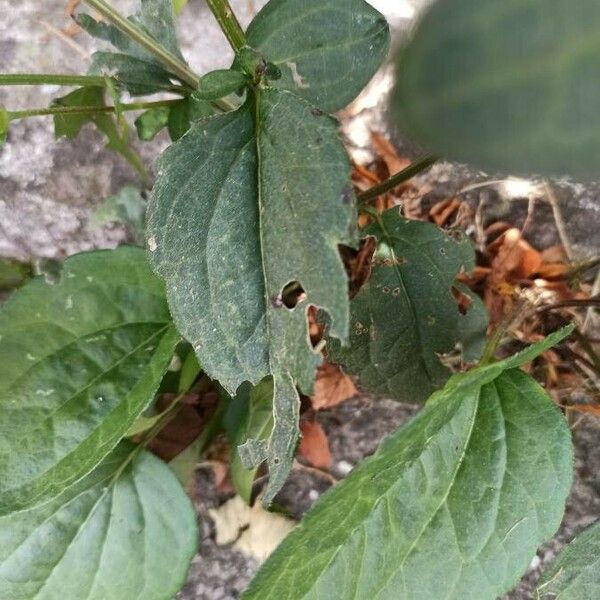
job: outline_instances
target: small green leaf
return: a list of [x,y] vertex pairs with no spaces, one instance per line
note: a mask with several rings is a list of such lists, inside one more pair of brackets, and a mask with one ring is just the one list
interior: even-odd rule
[[197,91],[195,93],[198,98],[206,100],[214,100],[228,95],[234,93],[242,88],[247,84],[248,80],[247,76],[239,71],[223,69],[210,72],[201,78]]
[[13,294],[0,310],[0,448],[0,515],[26,508],[52,497],[93,469],[115,446],[151,401],[169,364],[179,337],[172,324],[166,303],[162,282],[151,274],[144,250],[132,247],[122,247],[116,250],[83,253],[65,261],[59,280],[50,285],[40,276]]
[[213,115],[214,111],[212,107],[207,101],[197,97],[194,93],[171,106],[168,121],[168,130],[172,141],[176,141],[186,133],[194,122]]
[[[274,376],[274,429],[267,448],[271,475],[266,501],[280,488],[291,466],[298,438],[299,397],[295,386],[310,394],[319,358],[309,343],[306,312],[310,304],[318,305],[331,314],[333,334],[342,339],[347,337],[349,306],[346,275],[338,251],[338,243],[354,243],[355,212],[349,180],[350,164],[337,134],[337,122],[291,93],[265,87],[256,99],[252,93],[241,109],[198,122],[185,136],[164,152],[158,163],[158,174],[148,211],[148,240],[153,268],[166,280],[171,309],[179,329],[194,348],[204,369],[233,395],[245,380],[257,385],[265,376]],[[286,307],[284,293],[291,282],[298,282],[305,292],[296,308]]]
[[4,106],[0,105],[0,146],[5,142],[7,135],[10,122],[9,115]]
[[444,390],[435,394],[417,417],[390,435],[373,456],[362,463],[340,484],[325,495],[263,566],[243,597],[247,600],[271,600],[331,598],[341,599],[370,598],[401,600],[493,600],[511,588],[526,569],[538,546],[553,535],[560,523],[572,476],[572,452],[569,429],[561,413],[538,384],[519,369],[503,370],[510,362],[496,364],[493,372],[484,368],[455,376]]
[[500,170],[512,173],[555,175],[560,174],[597,178],[600,173],[597,156],[600,145],[600,84],[598,80],[600,5],[593,0],[579,2],[575,10],[572,0],[505,0],[455,0],[435,2],[422,19],[413,38],[400,54],[397,66],[397,80],[392,106],[400,124],[420,142],[437,154],[493,171]]
[[88,71],[88,75],[104,75],[111,74],[122,87],[133,96],[148,95],[162,91],[170,91],[173,87],[172,76],[160,66],[133,56],[103,51],[98,51],[93,54]]
[[597,522],[574,539],[558,556],[544,573],[538,585],[536,600],[595,600],[600,597],[600,523]]
[[[74,139],[86,123],[93,123],[108,139],[107,148],[121,154],[137,171],[142,179],[146,180],[147,176],[144,166],[139,156],[129,145],[127,131],[122,129],[116,122],[114,117],[107,113],[92,112],[84,114],[58,114],[54,116],[55,137],[65,136],[69,139]],[[103,87],[82,87],[54,101],[55,106],[76,107],[101,107],[105,106]]]
[[47,600],[60,598],[71,599],[104,600],[108,598],[134,600],[163,600],[173,597],[184,582],[189,564],[196,551],[197,543],[196,515],[192,505],[168,467],[153,455],[128,443],[122,443],[89,475],[45,504],[0,518],[0,588],[4,599],[36,598]]
[[232,399],[227,414],[237,413],[236,423],[228,431],[231,443],[230,460],[230,472],[232,483],[236,492],[249,504],[251,500],[252,486],[258,469],[256,467],[246,468],[240,456],[239,446],[250,440],[266,442],[272,430],[273,422],[272,402],[273,398],[273,379],[267,378],[246,393],[240,392]]
[[135,121],[135,126],[140,140],[149,141],[153,139],[161,130],[167,126],[170,112],[170,107],[166,106],[167,107],[159,107],[150,109],[141,114]]
[[[92,36],[111,43],[119,52],[96,52],[92,57],[92,62],[89,70],[89,74],[102,74],[109,73],[133,95],[145,95],[172,88],[171,79],[178,79],[175,75],[169,73],[155,57],[113,25],[96,20],[88,14],[79,13],[76,18],[78,24]],[[140,11],[128,18],[177,58],[183,61],[177,40],[174,8],[171,0],[141,0]]]
[[[343,365],[346,370],[357,376],[361,385],[370,392],[405,401],[422,402],[449,378],[450,370],[440,362],[440,355],[451,352],[458,344],[462,348],[464,358],[471,361],[479,358],[485,342],[487,316],[481,300],[454,281],[461,269],[469,271],[475,267],[474,251],[467,237],[447,234],[431,224],[403,218],[395,207],[380,215],[379,220],[363,230],[364,235],[374,236],[378,241],[370,278],[351,303],[351,329],[350,344],[344,348],[336,339],[329,339],[329,360]],[[468,295],[471,303],[466,315],[461,314],[452,293],[453,286]]]
[[119,223],[125,225],[129,229],[130,233],[137,244],[143,245],[144,239],[144,231],[146,207],[146,201],[137,187],[129,185],[125,185],[117,194],[106,199],[92,214],[89,219],[88,226],[92,229],[97,229],[111,223]]
[[370,80],[386,58],[389,47],[389,29],[385,18],[364,0],[270,0],[254,19],[247,30],[247,42],[281,70],[281,78],[271,83],[278,88],[291,91],[326,111],[333,112],[343,108],[355,98]]
[[195,354],[191,348],[183,361],[178,384],[178,392],[180,393],[189,390],[201,372],[201,367]]

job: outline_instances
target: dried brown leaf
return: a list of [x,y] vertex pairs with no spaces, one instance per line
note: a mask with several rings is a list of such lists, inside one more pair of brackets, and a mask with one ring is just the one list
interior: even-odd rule
[[318,368],[314,389],[314,393],[311,399],[312,405],[315,410],[319,410],[335,406],[357,394],[357,389],[352,379],[343,372],[339,366],[328,363],[325,363]]

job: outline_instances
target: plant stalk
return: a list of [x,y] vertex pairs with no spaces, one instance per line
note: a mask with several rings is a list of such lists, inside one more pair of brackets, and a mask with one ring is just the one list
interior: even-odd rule
[[439,159],[433,156],[427,156],[414,162],[406,168],[377,185],[363,192],[357,196],[359,203],[364,203],[374,199],[383,194],[387,193],[406,181],[430,167]]
[[228,0],[206,0],[209,7],[231,46],[236,53],[246,45],[246,38],[244,32],[239,23],[230,5]]
[[69,86],[85,86],[106,87],[105,77],[100,76],[72,75],[64,74],[0,74],[0,86],[25,85],[38,85],[51,84]]
[[[33,109],[18,111],[8,111],[9,121],[31,117],[67,114],[73,115],[103,113],[115,113],[118,109],[114,106],[76,106],[70,107],[55,106],[41,109]],[[181,101],[179,100],[164,100],[160,101],[131,103],[121,104],[118,110],[123,111],[145,110],[153,108],[169,106]]]
[[194,89],[197,88],[199,79],[197,75],[181,60],[172,54],[155,40],[150,36],[121,14],[107,2],[104,0],[82,0],[89,6],[95,10],[108,21],[153,55],[171,72],[184,82],[189,85]]

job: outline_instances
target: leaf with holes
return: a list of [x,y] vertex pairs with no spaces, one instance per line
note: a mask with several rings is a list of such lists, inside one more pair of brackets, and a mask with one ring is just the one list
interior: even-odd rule
[[[483,348],[487,319],[481,300],[454,281],[461,269],[468,271],[474,267],[474,253],[468,238],[448,235],[432,224],[404,219],[396,207],[382,213],[377,222],[363,229],[364,235],[374,236],[378,241],[370,278],[351,303],[351,333],[349,347],[344,347],[335,339],[329,339],[329,360],[342,364],[346,370],[357,376],[361,385],[368,391],[401,400],[422,402],[448,379],[450,371],[440,360],[439,355],[452,352],[457,344],[462,347],[464,356],[471,360],[478,358]],[[466,313],[462,315],[453,294],[453,287],[468,295],[470,305]]]
[[[93,54],[89,74],[111,74],[132,95],[142,95],[172,89],[172,79],[177,79],[177,76],[169,72],[154,56],[112,24],[96,20],[86,13],[78,13],[75,18],[77,22],[86,32],[94,37],[111,43],[118,52],[100,51]],[[183,61],[177,39],[174,10],[172,0],[141,0],[140,10],[128,19],[155,40],[177,59]]]
[[594,600],[600,597],[600,523],[596,523],[587,529],[573,540],[558,556],[544,573],[538,585],[536,599],[541,600]]
[[329,112],[340,110],[352,101],[363,89],[386,58],[389,47],[389,28],[384,16],[363,0],[270,0],[254,19],[246,31],[248,44],[263,54],[267,60],[275,64],[281,71],[281,78],[272,82],[277,88],[291,91]]
[[[349,306],[346,275],[336,246],[353,243],[355,214],[349,181],[350,165],[337,133],[337,122],[289,92],[266,88],[251,96],[239,110],[199,122],[180,140],[164,152],[158,163],[158,176],[149,206],[148,232],[151,261],[156,272],[166,279],[170,306],[178,328],[193,345],[206,373],[218,380],[232,395],[245,380],[257,385],[268,374],[274,377],[274,429],[268,445],[258,444],[254,449],[257,460],[268,459],[271,474],[265,501],[270,501],[289,473],[298,437],[299,398],[295,386],[310,394],[319,360],[309,341],[306,312],[311,303],[324,308],[331,316],[333,334],[344,340],[347,336]],[[296,296],[283,293],[289,288],[300,289],[304,292]]]
[[52,497],[93,469],[117,444],[152,399],[168,366],[179,337],[172,325],[166,302],[163,284],[151,273],[144,251],[138,248],[123,247],[116,250],[80,254],[67,260],[60,274],[60,280],[52,285],[40,277],[27,284],[6,301],[0,312],[0,496],[0,515],[25,508]]
[[538,546],[553,535],[560,523],[572,476],[572,453],[569,429],[560,411],[532,378],[514,367],[548,346],[544,344],[524,354],[453,377],[442,391],[435,393],[418,417],[388,436],[376,453],[356,468],[347,479],[322,497],[301,523],[265,563],[243,597],[247,600],[335,598],[341,600],[360,598],[376,598],[394,600],[493,600],[511,588],[528,566]]
[[600,144],[598,61],[600,46],[597,34],[600,23],[600,4],[594,0],[581,0],[575,5],[572,0],[505,0],[454,0],[435,2],[424,16],[413,38],[398,57],[396,85],[392,103],[399,122],[422,143],[438,154],[492,171],[500,170],[512,173],[568,174],[594,178],[598,176],[598,148]]
[[0,586],[3,598],[26,599],[84,598],[88,600],[104,600],[111,598],[134,600],[160,600],[173,597],[184,582],[189,564],[196,551],[197,533],[195,510],[168,466],[152,455],[128,443],[122,443],[89,475],[47,503],[0,518]]

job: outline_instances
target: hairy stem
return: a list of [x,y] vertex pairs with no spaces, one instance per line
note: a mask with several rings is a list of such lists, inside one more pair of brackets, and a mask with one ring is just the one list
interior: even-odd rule
[[[72,107],[55,106],[46,108],[17,111],[8,111],[9,121],[11,121],[30,117],[66,114],[74,114],[115,113],[118,109],[114,106],[74,106]],[[173,105],[181,100],[164,100],[160,101],[131,103],[121,104],[118,111],[127,111],[144,110],[152,108],[163,107]]]
[[181,80],[195,89],[198,84],[199,78],[184,62],[172,54],[153,38],[121,14],[105,0],[82,0],[89,6],[95,10],[108,21],[153,55],[171,72]]
[[231,46],[236,53],[246,44],[246,40],[245,35],[230,5],[228,0],[206,0],[209,7]]
[[414,162],[406,168],[392,176],[386,180],[358,195],[358,202],[364,203],[374,199],[381,195],[386,193],[433,165],[439,158],[431,156],[427,156]]

